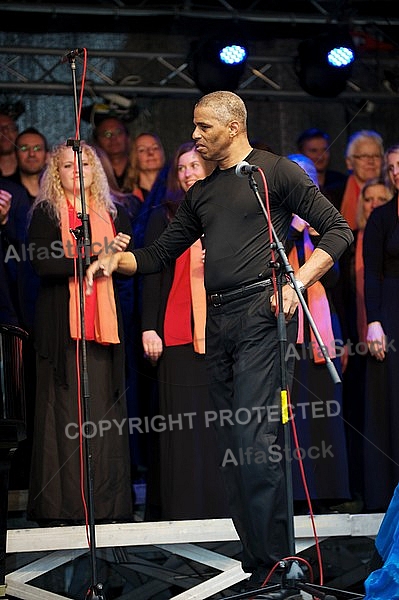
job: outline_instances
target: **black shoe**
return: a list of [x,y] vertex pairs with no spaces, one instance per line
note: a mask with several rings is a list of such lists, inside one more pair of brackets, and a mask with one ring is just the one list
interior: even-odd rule
[[264,568],[258,568],[246,579],[242,580],[236,584],[229,587],[234,593],[241,594],[245,594],[255,589],[261,588],[266,578],[269,571]]

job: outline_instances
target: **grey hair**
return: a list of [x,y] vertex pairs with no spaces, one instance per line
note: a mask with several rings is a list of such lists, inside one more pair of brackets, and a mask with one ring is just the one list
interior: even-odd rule
[[382,157],[384,152],[383,141],[382,136],[373,130],[361,130],[352,134],[349,139],[346,150],[346,158],[349,158],[354,155],[355,149],[359,142],[373,140],[378,146]]
[[196,107],[208,107],[212,109],[223,124],[229,123],[232,119],[238,121],[246,132],[247,127],[247,110],[244,101],[235,93],[228,91],[215,91],[204,96],[196,103]]

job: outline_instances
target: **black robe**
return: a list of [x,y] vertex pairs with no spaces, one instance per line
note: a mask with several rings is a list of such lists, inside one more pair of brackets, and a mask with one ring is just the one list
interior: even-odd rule
[[[76,357],[76,344],[69,335],[69,277],[73,275],[73,260],[53,251],[54,243],[62,241],[60,229],[44,210],[39,208],[34,211],[29,230],[29,241],[35,245],[33,265],[42,280],[36,308],[35,335],[37,358],[37,389],[32,462],[28,506],[28,517],[39,522],[54,521],[82,521],[85,516],[80,489],[85,487],[87,472],[80,457],[78,429],[78,403]],[[91,432],[85,425],[84,430],[92,456],[94,513],[97,520],[125,519],[132,516],[130,467],[125,386],[123,333],[118,296],[115,291],[120,344],[103,345],[87,341],[87,364],[89,397],[87,405],[89,410],[86,414],[84,400],[82,422],[94,422],[94,428]],[[129,220],[124,210],[119,208],[115,223],[116,231],[131,232]]]

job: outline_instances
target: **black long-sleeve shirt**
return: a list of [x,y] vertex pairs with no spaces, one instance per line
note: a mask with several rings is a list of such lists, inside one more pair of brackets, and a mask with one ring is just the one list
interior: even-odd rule
[[[225,170],[216,169],[209,177],[196,183],[191,187],[173,219],[163,234],[149,248],[134,250],[139,273],[154,273],[164,268],[200,237],[205,234],[206,259],[205,264],[205,286],[208,293],[235,288],[258,279],[260,273],[264,278],[272,275],[269,263],[271,259],[270,237],[266,218],[256,196],[251,188],[247,177],[237,177],[233,167]],[[323,195],[299,166],[287,159],[262,150],[254,149],[246,159],[249,163],[258,165],[265,174],[268,188],[271,222],[277,237],[284,245],[293,213],[298,214],[320,233],[319,248],[325,251],[336,261],[353,240],[352,232],[343,217]],[[261,198],[265,202],[265,191],[259,172],[255,176]]]

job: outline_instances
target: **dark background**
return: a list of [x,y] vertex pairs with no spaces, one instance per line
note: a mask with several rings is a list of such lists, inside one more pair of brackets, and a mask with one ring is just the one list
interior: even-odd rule
[[[178,144],[192,136],[192,106],[201,94],[192,78],[186,62],[192,42],[229,33],[240,36],[246,41],[249,52],[246,69],[236,90],[247,102],[250,138],[268,143],[276,153],[287,154],[295,151],[295,139],[304,128],[315,126],[327,130],[333,139],[332,166],[345,171],[343,156],[349,135],[360,128],[375,129],[383,136],[386,146],[399,141],[398,98],[399,83],[397,2],[393,0],[365,1],[286,0],[240,1],[174,1],[86,0],[82,2],[0,2],[0,105],[21,113],[18,119],[20,129],[33,124],[44,133],[52,145],[74,134],[74,112],[71,64],[61,62],[62,57],[70,48],[86,48],[88,52],[87,73],[83,81],[83,59],[76,59],[76,74],[79,86],[84,83],[82,137],[89,140],[93,123],[98,116],[112,110],[125,119],[133,136],[144,130],[159,132],[169,157]],[[327,30],[346,26],[356,42],[357,59],[344,91],[335,97],[323,98],[312,96],[303,90],[298,79],[298,44]]]

